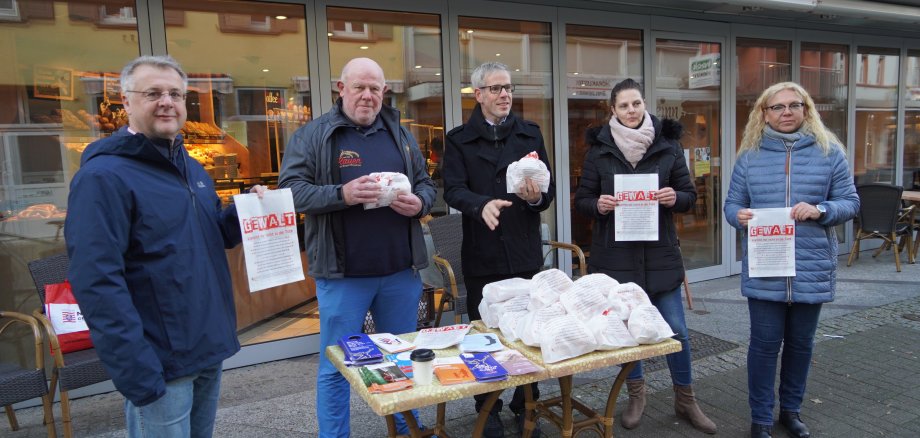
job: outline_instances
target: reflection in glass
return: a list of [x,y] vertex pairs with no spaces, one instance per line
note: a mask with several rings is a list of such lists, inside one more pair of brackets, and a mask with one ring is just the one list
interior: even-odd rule
[[721,203],[721,43],[658,39],[656,43],[656,65],[655,76],[658,117],[676,119],[683,125],[684,133],[681,141],[687,161],[698,194],[696,205],[690,212],[674,215],[685,265],[689,269],[720,265],[722,243],[721,232],[722,222]]
[[905,88],[906,92],[904,97],[905,103],[905,129],[903,165],[903,185],[906,190],[920,190],[920,50],[908,50],[907,55],[907,72]]
[[[801,46],[800,67],[801,84],[812,98],[825,126],[844,142],[847,137],[848,73],[848,45],[803,42]],[[838,225],[835,230],[839,241],[843,242],[845,238],[844,225]]]
[[[304,6],[275,3],[217,0],[190,2],[175,0],[165,0],[167,53],[177,59],[189,76],[188,120],[183,128],[186,148],[214,179],[218,193],[225,202],[232,202],[232,195],[247,191],[249,186],[259,184],[274,186],[287,139],[312,118],[307,58]],[[280,314],[298,314],[314,307],[315,287],[311,279],[250,294],[241,245],[227,251],[233,279],[238,331],[241,343],[246,345],[314,333],[319,329],[315,321],[302,318],[275,318]]]
[[[470,77],[473,70],[483,63],[492,61],[506,64],[511,71],[511,78],[516,87],[512,102],[512,110],[518,117],[535,122],[540,126],[551,165],[555,172],[553,132],[553,92],[551,28],[549,23],[468,17],[459,17],[460,65],[462,117],[464,122],[468,120],[473,109],[477,103],[470,85]],[[554,209],[550,208],[541,213],[542,222],[548,224],[549,238],[555,238],[556,232]]]
[[[69,184],[78,167],[81,154],[88,143],[108,134],[126,123],[119,105],[105,100],[104,76],[120,70],[126,62],[139,54],[137,26],[133,3],[112,8],[112,2],[81,0],[82,1],[3,2],[3,19],[0,23],[0,111],[0,309],[28,314],[41,306],[26,264],[30,261],[65,251],[62,229],[66,213]],[[5,338],[0,344],[0,358],[15,360],[31,353],[33,347]]]
[[897,117],[899,62],[899,50],[859,47],[857,51],[858,61],[856,95],[856,119],[854,164],[854,173],[856,185],[871,182],[895,183]]
[[[585,140],[585,133],[588,128],[606,123],[610,116],[609,105],[610,92],[617,83],[629,77],[640,83],[644,82],[642,67],[642,34],[641,30],[620,29],[568,24],[566,28],[566,91],[568,111],[570,178],[570,199],[574,199],[574,193],[578,186],[583,162],[588,146]],[[572,207],[571,220],[572,243],[580,246],[589,258],[592,222],[590,218],[575,212]]]
[[[736,88],[736,110],[735,114],[736,134],[735,148],[740,147],[741,140],[748,120],[752,105],[764,90],[773,84],[791,80],[791,41],[786,41],[744,38],[736,38],[736,56],[738,68],[738,82]],[[736,261],[740,261],[742,256],[741,243],[745,236],[743,232],[736,230],[735,255]]]
[[[337,83],[344,65],[350,60],[357,57],[370,57],[383,67],[388,89],[383,102],[398,109],[401,113],[401,122],[415,137],[423,154],[427,159],[429,172],[438,186],[438,194],[432,215],[447,214],[447,208],[443,201],[443,191],[439,168],[444,146],[444,109],[440,20],[439,15],[359,9],[331,8],[326,9],[329,29],[330,77]],[[333,100],[338,99],[338,89],[333,85]]]

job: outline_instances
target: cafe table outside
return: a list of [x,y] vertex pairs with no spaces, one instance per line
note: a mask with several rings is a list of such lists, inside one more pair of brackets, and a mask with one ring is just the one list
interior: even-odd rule
[[[489,329],[480,321],[474,321],[472,332],[497,333],[506,347],[515,349],[539,366],[543,367],[543,371],[524,375],[510,376],[508,380],[490,383],[472,383],[442,386],[435,378],[433,384],[390,393],[373,394],[368,391],[356,368],[345,366],[342,350],[337,346],[327,346],[327,357],[345,377],[353,390],[359,394],[376,414],[387,418],[388,437],[396,437],[394,413],[403,413],[413,438],[429,436],[450,437],[445,428],[445,404],[449,401],[469,398],[477,394],[490,393],[482,407],[473,430],[473,437],[480,437],[492,406],[505,389],[525,385],[525,437],[529,436],[535,425],[534,414],[547,419],[560,428],[562,437],[571,437],[585,429],[593,429],[601,436],[612,437],[617,396],[628,374],[639,360],[681,351],[680,343],[670,338],[660,343],[607,351],[596,351],[570,359],[550,364],[544,363],[540,349],[527,346],[519,341],[507,341],[498,330]],[[623,365],[612,387],[603,413],[598,413],[572,398],[572,379],[574,374],[615,365]],[[560,395],[546,400],[533,400],[530,383],[552,378],[558,379],[560,386]],[[437,404],[436,422],[431,429],[420,431],[410,410]],[[437,357],[448,357],[460,355],[459,349],[455,347],[436,351]],[[574,422],[574,410],[583,414],[585,418]],[[399,335],[412,341],[418,333]]]

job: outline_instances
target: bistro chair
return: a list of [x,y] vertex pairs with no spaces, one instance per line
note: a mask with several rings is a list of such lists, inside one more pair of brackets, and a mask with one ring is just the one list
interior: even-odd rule
[[857,191],[860,201],[860,207],[857,217],[859,223],[852,247],[848,259],[847,266],[851,266],[854,259],[858,259],[861,241],[867,239],[882,239],[883,243],[873,255],[874,258],[889,247],[893,248],[897,272],[901,272],[899,237],[905,237],[909,263],[914,263],[912,229],[911,225],[908,221],[913,222],[913,206],[906,208],[901,208],[901,195],[904,187],[885,183],[871,183],[858,186]]
[[69,260],[67,254],[58,254],[27,263],[43,308],[34,310],[33,315],[42,325],[48,338],[54,361],[50,386],[50,391],[52,395],[59,383],[59,389],[65,438],[72,438],[73,434],[68,391],[106,381],[110,379],[94,349],[90,349],[63,354],[61,352],[57,337],[50,322],[43,313],[45,300],[45,285],[63,282],[66,278],[69,267]]
[[10,426],[13,431],[19,430],[18,422],[12,404],[41,397],[44,411],[44,424],[49,438],[56,437],[56,433],[52,409],[52,401],[53,393],[49,391],[45,377],[43,350],[43,337],[40,325],[33,317],[20,313],[8,311],[0,311],[0,335],[15,324],[19,324],[27,326],[31,332],[29,342],[34,344],[35,356],[35,368],[24,368],[17,363],[0,362],[0,405],[4,406]]

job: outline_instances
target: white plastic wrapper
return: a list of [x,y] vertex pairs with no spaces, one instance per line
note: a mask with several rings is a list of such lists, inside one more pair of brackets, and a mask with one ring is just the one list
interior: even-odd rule
[[494,328],[498,326],[498,315],[493,315],[489,303],[482,299],[477,307],[480,314],[480,318],[487,327]]
[[498,327],[501,331],[503,336],[509,341],[514,341],[518,339],[517,328],[521,320],[525,318],[528,313],[525,310],[520,312],[509,312],[505,313],[500,317]]
[[618,315],[606,311],[605,314],[599,315],[589,320],[587,324],[588,328],[594,334],[598,350],[612,350],[635,346],[639,345],[630,333],[623,321]]
[[617,288],[616,291],[620,298],[626,305],[631,313],[636,307],[642,305],[653,305],[648,297],[648,296],[642,288],[633,282],[620,284]]
[[574,284],[570,278],[562,271],[557,269],[551,269],[539,273],[534,276],[532,280],[532,287],[530,304],[528,308],[531,311],[536,311],[558,301],[559,295],[569,290]]
[[524,344],[536,347],[540,345],[540,337],[542,333],[546,328],[548,322],[562,316],[566,315],[564,307],[560,303],[556,302],[535,312],[531,311],[521,320],[515,332]]
[[597,347],[595,337],[584,323],[577,316],[567,315],[552,319],[541,328],[540,345],[544,363],[554,363],[594,351]]
[[630,313],[630,309],[618,293],[615,292],[608,294],[607,299],[608,313],[615,315],[622,321],[626,321],[629,317]]
[[521,278],[511,278],[487,284],[483,287],[483,299],[491,303],[495,303],[508,300],[514,297],[522,295],[529,296],[532,288],[532,281]]
[[506,174],[506,183],[507,193],[516,193],[520,192],[526,178],[528,178],[536,182],[542,193],[546,193],[549,189],[550,177],[550,173],[547,167],[539,158],[538,154],[534,151],[526,155],[519,160],[510,164],[507,169]]
[[411,184],[406,175],[396,172],[375,172],[368,175],[375,178],[381,189],[381,193],[376,202],[364,203],[364,209],[371,209],[388,206],[396,199],[399,194],[411,194]]
[[568,314],[576,316],[585,321],[604,312],[608,307],[608,298],[601,290],[588,283],[583,283],[575,282],[574,286],[564,293],[560,295],[559,301],[563,306]]
[[575,285],[584,284],[598,289],[607,296],[612,292],[616,291],[619,282],[606,274],[596,273],[586,275],[574,281]]
[[662,341],[675,335],[656,307],[650,305],[641,305],[632,310],[627,326],[630,333],[639,344],[654,344]]
[[511,312],[521,312],[526,311],[529,303],[529,296],[525,295],[520,295],[509,300],[496,303],[490,303],[485,300],[480,301],[480,309],[482,309],[484,304],[488,306],[489,319],[487,320],[481,310],[480,312],[483,321],[488,327],[493,328],[499,327],[499,321],[503,314]]

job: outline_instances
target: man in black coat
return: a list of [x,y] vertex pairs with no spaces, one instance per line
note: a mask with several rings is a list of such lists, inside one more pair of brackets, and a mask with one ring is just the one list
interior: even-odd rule
[[[509,68],[502,63],[488,62],[476,68],[470,77],[478,103],[467,122],[447,133],[442,173],[445,188],[444,199],[449,206],[463,213],[462,263],[467,293],[467,304],[470,320],[481,319],[478,309],[484,286],[489,283],[515,277],[530,278],[543,266],[543,254],[540,230],[542,211],[548,209],[554,198],[555,186],[552,176],[547,192],[542,193],[535,181],[527,179],[517,193],[507,193],[506,176],[507,166],[534,151],[550,170],[548,158],[539,125],[517,118],[511,111],[513,87]],[[503,429],[499,415],[502,405],[500,399],[493,408],[484,432],[485,437],[502,437]],[[515,413],[518,426],[523,426],[524,401],[523,388],[517,387],[509,407]],[[476,411],[480,409],[487,395],[476,396]],[[538,397],[537,385],[533,383],[534,397]],[[533,436],[539,436],[539,429],[535,429]]]

